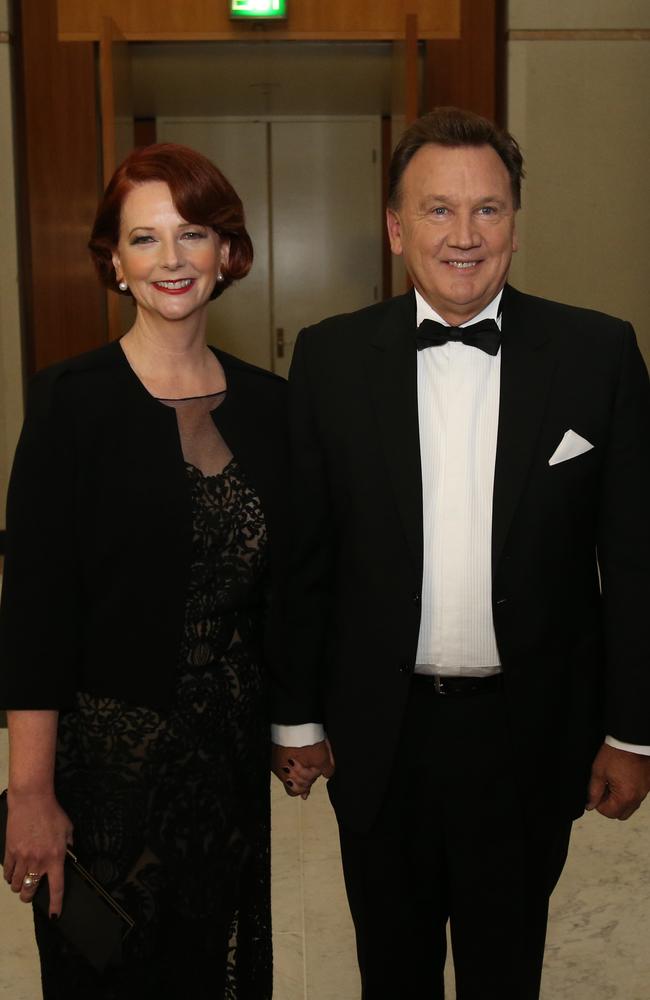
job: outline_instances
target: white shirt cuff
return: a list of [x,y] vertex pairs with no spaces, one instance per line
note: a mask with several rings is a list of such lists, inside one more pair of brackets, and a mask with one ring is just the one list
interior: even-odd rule
[[283,725],[271,724],[271,739],[274,744],[285,747],[296,747],[309,746],[321,742],[325,739],[325,732],[321,723],[307,723],[299,725]]
[[634,753],[650,756],[650,746],[631,744],[619,741],[610,735],[606,736],[605,743],[615,748]]

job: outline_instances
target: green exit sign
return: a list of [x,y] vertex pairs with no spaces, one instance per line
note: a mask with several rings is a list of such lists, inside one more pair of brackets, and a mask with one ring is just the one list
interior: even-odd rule
[[287,15],[287,4],[288,0],[229,0],[231,19],[286,19]]

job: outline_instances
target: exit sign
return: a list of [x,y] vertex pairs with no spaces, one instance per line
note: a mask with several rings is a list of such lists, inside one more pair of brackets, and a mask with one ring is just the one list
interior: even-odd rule
[[229,0],[230,12],[231,19],[286,19],[287,15],[287,4],[288,0]]

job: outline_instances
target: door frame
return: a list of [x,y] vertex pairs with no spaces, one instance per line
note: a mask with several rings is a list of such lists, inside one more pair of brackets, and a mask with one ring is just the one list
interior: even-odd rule
[[[108,338],[105,297],[94,281],[85,243],[101,186],[101,151],[96,132],[97,81],[93,50],[97,43],[89,38],[73,42],[58,39],[57,0],[9,0],[12,17],[11,37],[15,52],[16,150],[19,169],[18,213],[20,221],[20,280],[23,303],[23,328],[26,375],[71,355],[93,348]],[[424,111],[432,101],[440,104],[441,90],[427,85],[427,76],[444,57],[455,70],[448,75],[444,102],[462,105],[467,98],[465,80],[469,57],[483,45],[496,46],[497,58],[472,61],[472,95],[503,95],[505,36],[503,13],[506,0],[461,1],[461,39],[426,41],[431,55],[425,75]],[[268,35],[251,31],[246,36],[263,44]],[[496,113],[504,114],[495,97],[490,100]],[[485,8],[492,19],[486,35]],[[63,269],[53,267],[55,259],[66,264]],[[64,130],[52,125],[64,118]],[[48,252],[54,242],[60,252]],[[98,25],[91,38],[99,39]],[[72,220],[70,206],[76,206]]]

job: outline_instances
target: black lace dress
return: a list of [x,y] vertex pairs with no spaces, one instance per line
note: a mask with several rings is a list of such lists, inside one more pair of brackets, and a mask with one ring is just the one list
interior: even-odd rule
[[266,547],[265,522],[259,499],[216,429],[210,413],[224,398],[219,395],[183,401],[163,401],[176,408],[193,510],[193,552],[184,631],[172,706],[166,714],[79,691],[76,710],[60,716],[56,767],[57,796],[75,824],[75,853],[137,922],[125,944],[123,961],[99,978],[47,922],[36,916],[45,1000],[147,1000],[186,1000],[265,1000],[271,996],[269,840],[269,732],[260,653]]

